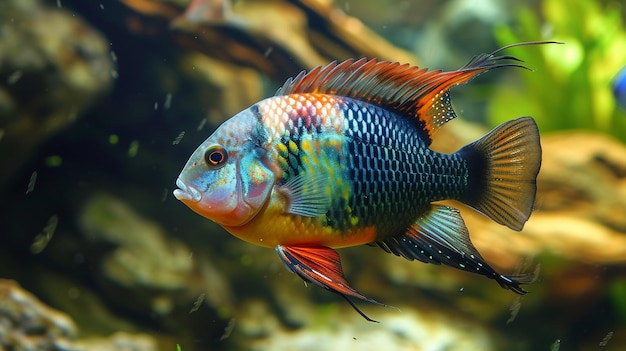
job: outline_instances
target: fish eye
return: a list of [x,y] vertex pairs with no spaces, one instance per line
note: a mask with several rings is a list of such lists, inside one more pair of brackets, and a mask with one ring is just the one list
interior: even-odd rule
[[211,168],[215,169],[219,168],[224,165],[227,160],[228,156],[227,152],[222,146],[218,145],[213,145],[206,150],[204,155],[204,159],[207,165]]

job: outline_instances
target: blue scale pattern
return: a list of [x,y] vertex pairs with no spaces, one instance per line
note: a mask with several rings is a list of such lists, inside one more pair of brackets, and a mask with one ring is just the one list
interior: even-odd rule
[[430,202],[445,199],[457,199],[467,188],[467,177],[468,169],[463,159],[458,155],[437,153],[427,148],[428,139],[419,122],[393,113],[376,106],[355,100],[346,99],[343,111],[346,122],[347,151],[349,155],[347,170],[353,190],[347,204],[352,210],[350,214],[338,206],[327,215],[334,225],[340,227],[349,226],[348,215],[359,217],[359,226],[376,225],[378,232],[378,239],[403,233],[417,218],[430,208]]

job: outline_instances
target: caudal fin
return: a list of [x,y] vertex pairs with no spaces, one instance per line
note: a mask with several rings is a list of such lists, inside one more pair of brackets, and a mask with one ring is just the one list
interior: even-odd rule
[[469,178],[468,191],[460,200],[484,214],[496,222],[515,230],[521,230],[528,219],[533,208],[536,192],[536,179],[541,163],[541,149],[538,129],[534,120],[529,117],[521,117],[502,124],[491,131],[481,138],[457,151],[467,162],[469,170]]

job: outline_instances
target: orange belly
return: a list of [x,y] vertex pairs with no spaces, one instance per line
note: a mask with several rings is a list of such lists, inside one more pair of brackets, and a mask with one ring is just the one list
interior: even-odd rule
[[366,244],[374,241],[376,237],[376,228],[372,226],[366,227],[358,227],[344,231],[340,231],[329,226],[322,226],[322,218],[303,217],[285,212],[285,207],[278,197],[272,196],[270,201],[265,205],[253,219],[244,225],[223,227],[233,235],[243,240],[259,246],[272,247],[279,245],[309,244],[337,248]]

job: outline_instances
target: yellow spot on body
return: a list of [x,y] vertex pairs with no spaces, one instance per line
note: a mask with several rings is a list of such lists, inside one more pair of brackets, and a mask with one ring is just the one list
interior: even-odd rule
[[282,155],[286,155],[288,154],[288,150],[287,146],[282,143],[278,143],[277,145],[279,153]]
[[350,222],[352,226],[356,226],[359,222],[359,218],[355,216],[351,216],[350,218]]
[[288,143],[289,151],[292,153],[297,155],[299,150],[298,149],[298,145],[297,147],[296,143],[291,140],[290,139]]

